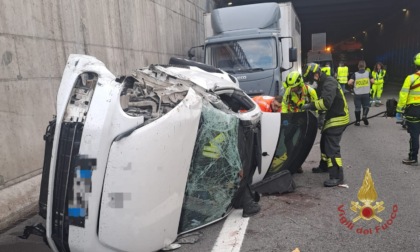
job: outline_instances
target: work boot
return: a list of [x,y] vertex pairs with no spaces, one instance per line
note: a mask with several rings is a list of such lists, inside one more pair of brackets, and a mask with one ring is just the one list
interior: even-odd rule
[[328,168],[326,163],[325,161],[321,161],[318,167],[316,167],[312,168],[312,172],[315,173],[324,173],[328,172]]
[[253,201],[254,202],[252,202],[248,204],[243,208],[243,212],[242,216],[245,217],[250,217],[255,215],[260,211],[260,207],[259,204]]
[[324,186],[327,187],[334,187],[339,185],[343,183],[343,172],[342,168],[337,166],[332,166],[334,167],[329,168],[329,175],[330,175],[328,180],[324,181]]
[[251,194],[250,190],[246,190],[244,193],[242,200],[243,212],[242,216],[245,217],[250,217],[256,214],[260,211],[260,207],[258,203],[256,202],[255,201]]
[[417,160],[412,159],[408,158],[409,159],[404,159],[403,158],[402,163],[406,165],[417,166],[419,165]]
[[364,123],[364,125],[367,125],[365,126],[369,125],[369,123],[367,119],[367,115],[369,111],[369,108],[364,108],[363,111],[363,115],[362,119]]
[[355,111],[355,115],[356,119],[355,126],[360,126],[360,119],[361,111]]

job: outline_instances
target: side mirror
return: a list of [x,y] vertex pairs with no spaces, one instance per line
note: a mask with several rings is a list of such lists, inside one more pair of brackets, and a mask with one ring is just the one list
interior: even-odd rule
[[297,48],[291,47],[293,48],[289,48],[289,62],[296,62],[297,60]]

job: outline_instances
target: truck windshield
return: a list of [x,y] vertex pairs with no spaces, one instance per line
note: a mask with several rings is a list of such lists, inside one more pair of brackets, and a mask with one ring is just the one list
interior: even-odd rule
[[262,71],[268,69],[275,69],[277,64],[276,51],[276,40],[273,38],[262,38],[260,39],[250,39],[210,44],[206,46],[206,63],[231,73],[257,71]]

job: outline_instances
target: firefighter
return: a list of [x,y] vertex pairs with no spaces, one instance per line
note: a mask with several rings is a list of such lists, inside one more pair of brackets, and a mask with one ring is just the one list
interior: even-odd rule
[[417,166],[418,164],[419,136],[420,134],[420,52],[414,56],[414,64],[416,69],[416,73],[407,76],[399,94],[399,100],[397,105],[396,114],[397,122],[402,120],[402,113],[406,121],[407,130],[410,135],[410,139],[409,143],[410,147],[408,158],[402,160],[402,164]]
[[367,115],[369,111],[370,105],[370,89],[371,85],[374,81],[370,72],[365,71],[366,63],[363,59],[358,64],[359,71],[352,75],[348,82],[349,86],[353,87],[354,93],[355,116],[356,118],[355,126],[360,126],[361,112],[361,107],[363,107],[363,115],[362,119],[365,125],[370,125],[367,119]]
[[382,63],[378,62],[375,66],[373,72],[372,70],[372,75],[374,79],[374,82],[372,86],[372,105],[379,106],[382,104],[380,99],[383,91],[384,79],[386,72]]
[[286,79],[286,83],[287,87],[284,96],[282,104],[281,112],[283,113],[298,112],[302,111],[301,107],[305,104],[318,99],[317,97],[316,90],[308,85],[304,84],[303,79],[301,75],[298,71],[292,71],[287,75]]
[[345,63],[341,62],[340,61],[339,66],[337,69],[337,73],[336,76],[337,80],[341,86],[342,89],[344,93],[348,92],[345,87],[348,81],[348,76],[349,72],[348,71],[348,67],[343,64]]
[[322,67],[321,71],[327,75],[327,76],[331,76],[331,68],[329,63],[327,62],[324,67]]
[[[287,75],[286,80],[286,89],[284,95],[281,109],[282,113],[289,113],[300,112],[304,111],[300,108],[305,104],[317,100],[316,90],[308,85],[304,84],[303,79],[301,75],[298,71],[292,71]],[[285,130],[285,142],[288,155],[290,157],[290,152],[293,148],[293,138],[295,134],[298,129],[298,127],[287,126]],[[303,173],[302,167],[300,167],[295,171],[298,173]]]
[[311,170],[315,173],[329,172],[329,179],[324,182],[324,186],[329,187],[333,187],[343,183],[344,178],[343,167],[340,150],[340,141],[347,124],[349,123],[349,115],[347,103],[340,85],[335,79],[322,73],[319,65],[315,63],[309,63],[304,67],[303,74],[306,83],[308,81],[310,82],[317,81],[318,85],[317,91],[318,99],[302,106],[302,109],[318,110],[318,127],[321,131],[322,134],[320,143],[321,153],[321,158],[319,166]]
[[252,98],[259,106],[262,112],[281,112],[281,110],[282,96],[256,96]]

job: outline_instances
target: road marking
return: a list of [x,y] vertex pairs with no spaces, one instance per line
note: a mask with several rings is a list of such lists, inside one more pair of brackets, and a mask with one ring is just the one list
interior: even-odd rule
[[225,221],[222,229],[211,252],[238,252],[240,251],[245,234],[249,219],[250,218],[242,218],[242,209],[237,209],[232,212]]

